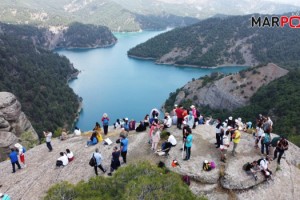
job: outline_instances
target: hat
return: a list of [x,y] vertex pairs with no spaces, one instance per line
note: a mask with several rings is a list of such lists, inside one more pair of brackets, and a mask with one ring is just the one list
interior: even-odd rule
[[3,197],[5,195],[2,193],[0,193],[0,197]]
[[270,174],[267,170],[266,172],[266,176],[269,176]]
[[175,103],[174,107],[178,107],[177,103],[176,105]]
[[185,121],[181,122],[185,125],[188,123]]
[[229,130],[233,128],[230,126],[227,127]]
[[232,116],[231,117],[230,115],[229,120],[232,120]]
[[193,105],[191,105],[190,108],[195,108],[195,106]]
[[103,117],[107,117],[108,116],[106,112],[105,114],[104,112]]
[[209,162],[206,160],[203,162],[207,164]]
[[22,148],[22,145],[18,143],[17,142],[14,146],[17,148]]
[[125,118],[126,121],[128,121],[128,118]]

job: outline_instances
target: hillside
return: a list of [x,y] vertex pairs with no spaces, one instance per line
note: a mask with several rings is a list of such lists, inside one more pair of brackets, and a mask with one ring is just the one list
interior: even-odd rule
[[113,45],[117,42],[117,39],[107,27],[87,24],[82,24],[77,22],[71,24],[67,26],[54,27],[44,28],[39,28],[34,26],[28,25],[13,25],[2,23],[0,21],[0,35],[11,35],[20,39],[32,41],[34,45],[47,49],[52,50],[56,48],[90,48],[105,47]]
[[78,72],[69,61],[66,57],[60,56],[41,47],[46,41],[39,29],[25,26],[20,27],[16,26],[10,26],[1,24],[0,43],[1,43],[0,52],[0,91],[5,91],[13,93],[21,103],[24,112],[28,117],[39,136],[42,136],[42,131],[46,129],[55,130],[59,127],[70,127],[75,119],[79,105],[78,98],[74,93],[72,89],[68,87],[67,82],[71,75]]
[[300,32],[295,29],[287,28],[263,28],[251,27],[251,14],[246,16],[239,16],[223,18],[214,18],[208,19],[187,27],[179,28],[170,31],[159,35],[133,48],[128,51],[128,56],[148,59],[150,58],[159,64],[167,64],[184,65],[202,67],[212,67],[222,65],[241,65],[252,66],[261,63],[265,63],[272,62],[276,64],[299,62],[299,58],[296,52],[300,52],[300,41],[295,38],[300,38]]
[[272,64],[262,67],[257,67],[242,71],[236,74],[225,76],[209,76],[192,81],[188,83],[183,87],[172,93],[165,103],[164,108],[169,112],[175,103],[179,104],[181,103],[188,107],[194,103],[204,115],[212,116],[215,118],[227,119],[229,115],[237,118],[242,116],[244,121],[250,121],[255,122],[255,117],[259,113],[270,116],[275,124],[274,131],[282,135],[286,136],[297,145],[300,146],[300,138],[299,133],[300,129],[298,121],[300,120],[298,113],[300,112],[300,87],[299,83],[300,73],[299,69],[292,69],[288,74],[286,70]]
[[[169,157],[160,157],[152,153],[148,144],[148,132],[137,133],[133,131],[129,135],[128,165],[141,161],[147,160],[151,163],[155,164],[160,160],[164,161],[169,169],[179,174],[187,174],[193,179],[190,188],[196,195],[204,195],[209,199],[258,199],[262,197],[267,200],[271,200],[275,198],[279,200],[289,200],[298,199],[300,182],[297,178],[300,174],[300,170],[297,167],[300,162],[299,157],[300,149],[291,143],[285,157],[281,162],[280,169],[276,170],[276,162],[271,162],[270,167],[274,174],[274,181],[269,182],[265,182],[261,174],[258,174],[258,181],[254,181],[253,177],[247,175],[242,169],[243,164],[261,157],[259,151],[253,148],[252,134],[242,133],[241,141],[237,148],[237,157],[232,157],[228,152],[228,161],[225,165],[219,162],[219,151],[214,146],[215,139],[214,132],[214,127],[209,125],[202,125],[193,130],[193,134],[194,140],[192,148],[192,156],[190,161],[182,161],[181,153],[180,149],[181,145],[182,132],[174,126],[169,129],[177,139],[178,145],[171,150]],[[90,157],[95,149],[95,147],[84,148],[88,137],[74,137],[64,141],[60,141],[56,139],[52,140],[53,152],[49,153],[45,144],[40,145],[26,152],[27,167],[12,174],[10,161],[0,162],[1,177],[0,184],[2,185],[1,192],[8,193],[14,199],[29,199],[34,200],[41,199],[45,196],[47,191],[53,184],[67,181],[72,184],[78,183],[80,180],[87,181],[90,177],[95,177],[94,170],[88,164]],[[70,149],[74,152],[75,160],[65,167],[59,169],[55,168],[55,161],[59,156],[59,151],[65,151],[66,147]],[[105,169],[109,168],[112,149],[115,144],[108,146],[100,144],[96,145],[100,150],[103,157],[103,165]],[[207,173],[201,169],[204,159],[216,161],[217,168]],[[120,130],[115,131],[109,126],[109,137],[115,142]],[[176,157],[181,167],[171,168],[171,162]],[[53,194],[59,195],[63,195],[64,190]],[[100,172],[99,175],[106,177],[108,176]],[[282,188],[285,188],[285,193],[282,192]]]

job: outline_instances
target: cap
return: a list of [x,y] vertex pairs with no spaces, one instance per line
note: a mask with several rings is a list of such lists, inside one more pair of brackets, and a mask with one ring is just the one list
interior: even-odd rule
[[126,121],[128,121],[128,118],[125,118]]
[[193,105],[191,105],[190,108],[195,108],[195,106]]
[[206,160],[203,162],[207,164],[209,162]]

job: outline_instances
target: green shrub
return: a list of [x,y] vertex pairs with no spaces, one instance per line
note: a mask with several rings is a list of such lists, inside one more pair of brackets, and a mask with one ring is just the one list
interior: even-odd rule
[[131,164],[125,167],[122,167],[117,170],[111,178],[97,177],[92,178],[87,182],[80,182],[76,185],[72,185],[66,182],[59,183],[50,188],[44,200],[52,200],[65,199],[70,200],[74,199],[79,200],[89,200],[96,199],[94,200],[109,199],[115,200],[123,199],[127,200],[140,199],[187,199],[204,200],[204,197],[197,197],[190,191],[188,186],[182,181],[180,175],[170,172],[166,174],[163,169],[160,168],[147,162],[138,162],[140,163]]

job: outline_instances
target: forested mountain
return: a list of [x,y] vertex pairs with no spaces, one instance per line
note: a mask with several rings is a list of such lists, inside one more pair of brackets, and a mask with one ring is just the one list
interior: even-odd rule
[[[176,26],[189,25],[196,22],[199,19],[204,19],[218,14],[233,15],[240,15],[252,13],[277,14],[299,10],[299,6],[275,3],[270,1],[230,0],[225,2],[221,0],[200,1],[196,0],[183,1],[163,0],[54,0],[48,1],[26,0],[2,0],[0,3],[0,20],[12,23],[25,23],[43,25],[45,26],[52,25],[56,26],[61,25],[66,25],[76,21],[83,23],[108,26],[112,31],[136,31],[142,29],[147,30],[160,29],[172,26]],[[172,17],[175,15],[180,17]]]
[[117,39],[107,27],[88,24],[83,24],[75,22],[65,27],[64,26],[57,28],[52,27],[51,29],[45,28],[40,28],[30,25],[11,25],[0,22],[0,33],[9,35],[11,34],[20,39],[24,39],[32,41],[36,45],[47,49],[64,48],[86,48],[105,47],[113,45],[117,42]]
[[70,127],[74,120],[79,106],[79,102],[78,98],[67,84],[67,80],[73,73],[77,73],[68,59],[55,53],[49,51],[42,47],[47,41],[43,33],[39,29],[27,26],[20,26],[5,25],[1,24],[0,41],[0,91],[7,91],[16,95],[22,106],[23,110],[28,117],[40,137],[42,135],[42,131],[48,129],[53,131],[60,127]]
[[220,65],[254,65],[260,63],[272,62],[277,64],[298,62],[300,59],[297,53],[300,51],[300,40],[298,40],[300,33],[297,29],[292,29],[287,26],[283,28],[265,28],[251,27],[251,15],[246,16],[241,16],[222,18],[213,18],[205,20],[191,26],[175,29],[155,37],[129,50],[127,55],[143,58],[152,58],[158,63],[184,65],[190,65],[204,67],[210,67]]

